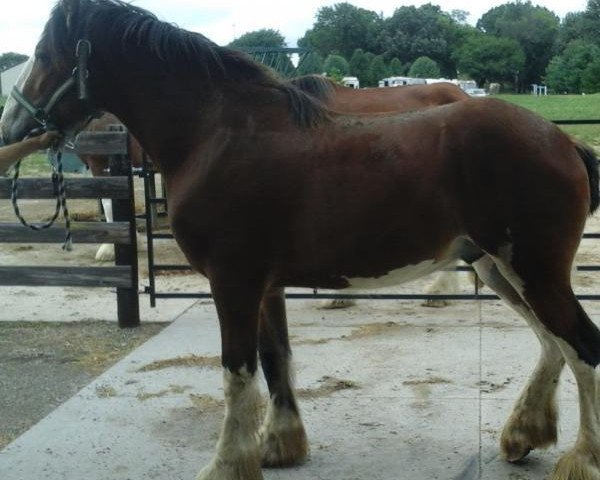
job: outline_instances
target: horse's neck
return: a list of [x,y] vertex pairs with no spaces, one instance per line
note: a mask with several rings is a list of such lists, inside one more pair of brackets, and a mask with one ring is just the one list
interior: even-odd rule
[[[274,95],[262,88],[249,86],[229,86],[225,83],[211,87],[203,87],[203,82],[198,81],[196,89],[191,87],[193,83],[187,78],[178,85],[176,79],[164,85],[156,82],[137,82],[127,78],[123,73],[118,80],[111,75],[111,81],[99,81],[103,106],[122,120],[144,149],[164,172],[172,168],[178,168],[176,164],[186,159],[203,143],[210,142],[215,132],[220,129],[242,129],[247,117],[268,118],[267,110],[286,111],[285,101],[282,95]],[[259,120],[257,123],[265,125]]]
[[[189,137],[192,125],[198,121],[190,113],[199,109],[200,99],[188,95],[185,99],[178,98],[175,92],[182,91],[179,85],[169,85],[159,82],[145,80],[155,78],[149,73],[144,75],[125,65],[120,66],[99,64],[96,68],[91,68],[91,81],[93,81],[94,94],[99,107],[116,115],[143,146],[146,151],[158,159],[162,156],[167,143],[171,144],[173,152],[180,155],[185,146],[180,144],[176,139]],[[178,111],[187,112],[188,118],[182,118]]]

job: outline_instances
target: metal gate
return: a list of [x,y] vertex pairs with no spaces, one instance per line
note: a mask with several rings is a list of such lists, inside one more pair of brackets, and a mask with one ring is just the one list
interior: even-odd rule
[[308,49],[298,48],[264,47],[240,47],[236,49],[242,51],[251,56],[256,61],[271,68],[284,77],[290,78],[297,75],[298,70],[310,52]]

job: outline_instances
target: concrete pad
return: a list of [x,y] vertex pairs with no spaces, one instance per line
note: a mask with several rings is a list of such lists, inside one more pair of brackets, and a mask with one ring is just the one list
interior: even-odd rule
[[[41,287],[2,287],[2,309],[0,309],[0,322],[34,321],[39,322],[65,322],[98,321],[117,322],[117,309],[116,290],[108,288]],[[195,300],[165,300],[158,303],[156,308],[151,308],[148,297],[140,295],[140,317],[142,322],[163,322],[170,321],[195,304]]]
[[[434,308],[421,306],[422,301],[388,300],[357,300],[356,305],[350,308],[327,310],[321,308],[326,302],[322,300],[300,300],[292,299],[287,302],[288,319],[290,326],[303,324],[309,326],[315,325],[320,326],[334,325],[339,326],[358,326],[368,323],[394,322],[404,324],[427,327],[432,326],[468,326],[479,325],[479,311],[477,303],[472,301],[454,301],[445,308]],[[390,293],[407,293],[397,289]],[[385,293],[378,289],[376,293]],[[301,291],[290,289],[290,292]]]
[[[516,400],[527,382],[537,363],[540,351],[540,346],[536,336],[530,328],[500,327],[502,328],[482,328],[482,399],[489,399]],[[569,401],[576,402],[578,398],[577,388],[574,376],[569,368],[565,365],[558,390],[558,398]]]
[[[264,470],[265,480],[324,479],[328,480],[415,479],[465,480],[506,478],[542,480],[557,460],[559,451],[571,445],[578,425],[577,405],[568,394],[562,410],[563,437],[558,448],[544,453],[533,452],[524,467],[508,465],[498,459],[498,435],[536,358],[535,337],[525,329],[513,325],[510,315],[492,328],[484,328],[483,310],[494,321],[494,312],[472,303],[447,310],[422,309],[417,302],[360,303],[357,311],[321,312],[309,302],[288,302],[300,405],[311,445],[311,459],[303,466],[286,470]],[[0,479],[5,480],[55,480],[84,478],[88,480],[191,480],[212,455],[223,415],[223,391],[219,364],[220,338],[214,305],[204,302],[187,309],[173,324],[132,353],[0,452]],[[194,359],[191,363],[177,362],[183,358]],[[465,320],[468,312],[475,314],[473,319]]]
[[[333,377],[354,382],[358,388],[339,392],[340,395],[355,398],[366,396],[375,397],[422,398],[426,397],[476,399],[478,395],[479,368],[478,329],[462,327],[425,327],[387,323],[368,324],[353,328],[343,327],[311,327],[308,333],[304,327],[291,327],[293,353],[297,372],[296,381],[298,388],[309,388],[322,378]],[[457,345],[471,346],[470,348],[456,349]],[[327,359],[327,361],[315,361],[315,359]]]

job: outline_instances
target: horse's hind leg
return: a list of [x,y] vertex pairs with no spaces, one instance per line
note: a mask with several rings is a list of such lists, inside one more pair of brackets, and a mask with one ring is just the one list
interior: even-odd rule
[[[425,294],[429,295],[452,294],[456,294],[460,291],[458,281],[457,272],[450,270],[443,270],[438,273],[435,280],[426,290]],[[421,305],[427,307],[440,308],[449,305],[448,300],[433,298],[428,298]],[[457,262],[454,262],[446,268],[454,268]]]
[[[597,371],[598,359],[594,368],[588,361],[582,359],[579,352],[566,342],[560,342],[562,348],[568,363],[575,375],[577,382],[579,394],[580,416],[580,427],[575,447],[560,459],[555,469],[552,480],[600,480],[600,379]],[[581,308],[580,313],[583,323],[590,321]]]
[[263,465],[270,467],[278,467],[295,465],[303,462],[308,454],[308,444],[305,431],[299,413],[291,382],[290,364],[291,360],[291,350],[289,342],[286,315],[284,289],[280,288],[268,291],[263,299],[261,309],[259,343],[259,350],[263,371],[269,388],[270,398],[266,417],[259,434]]
[[221,328],[222,356],[225,402],[225,416],[215,455],[211,463],[199,473],[198,480],[263,480],[257,435],[259,416],[260,393],[257,384],[257,348],[259,311],[263,293],[263,285],[257,285],[255,279],[242,280],[239,276],[227,276],[227,278],[211,279],[211,287],[217,309]]
[[[600,331],[591,321],[571,291],[571,298],[567,297],[554,304],[550,301],[544,306],[543,293],[538,294],[539,301],[531,299],[533,308],[537,310],[539,317],[546,320],[546,324],[556,330],[557,342],[577,381],[579,395],[580,423],[577,441],[573,449],[564,455],[557,464],[552,480],[600,480],[600,380],[597,367],[600,362]],[[566,319],[558,329],[551,322],[560,316]]]
[[[598,377],[597,367],[600,362],[600,331],[591,321],[575,297],[570,285],[570,257],[561,250],[540,249],[534,247],[524,248],[516,244],[511,252],[511,247],[506,247],[496,260],[501,272],[521,294],[539,322],[539,330],[543,332],[558,345],[576,378],[579,392],[580,416],[579,434],[575,446],[561,458],[556,467],[552,480],[600,480],[600,381]],[[562,237],[556,237],[548,245],[560,245],[561,238],[567,238],[568,231],[561,231]]]
[[519,293],[500,272],[492,257],[487,254],[472,264],[480,278],[516,311],[524,317],[536,334],[541,344],[541,353],[538,363],[525,388],[517,401],[501,435],[501,448],[503,456],[510,461],[516,461],[522,458],[535,448],[543,448],[555,443],[557,439],[557,411],[555,394],[559,378],[564,365],[563,356],[557,344],[539,322]]

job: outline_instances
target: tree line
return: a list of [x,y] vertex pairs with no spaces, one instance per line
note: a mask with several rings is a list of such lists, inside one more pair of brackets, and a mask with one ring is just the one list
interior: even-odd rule
[[[407,76],[425,78],[450,78],[473,79],[482,87],[494,82],[502,84],[505,90],[521,92],[530,90],[531,84],[545,84],[555,93],[600,93],[600,0],[588,0],[585,11],[569,13],[562,21],[548,8],[517,0],[490,9],[472,26],[466,23],[467,12],[459,10],[445,12],[438,6],[430,3],[419,7],[405,6],[396,9],[390,17],[345,3],[319,8],[314,25],[298,41],[298,46],[309,51],[298,68],[298,74],[325,73],[334,77],[349,75],[358,77],[362,86],[376,86],[378,81],[389,76]],[[286,47],[285,37],[278,31],[270,28],[244,34],[229,45],[234,48],[245,47]],[[11,52],[0,55],[0,72],[26,60],[26,56]],[[281,56],[276,63],[290,66],[288,57]]]
[[[555,93],[600,93],[600,0],[588,0],[585,11],[569,13],[562,21],[549,9],[518,0],[489,9],[473,27],[466,22],[467,12],[459,10],[448,12],[433,4],[400,7],[389,17],[345,3],[319,8],[314,25],[298,41],[298,46],[309,51],[299,66],[298,74],[323,73],[336,77],[350,75],[358,77],[362,86],[376,86],[379,80],[388,76],[407,76],[425,78],[450,78],[473,79],[481,86],[499,82],[505,89],[520,92],[529,90],[532,84],[545,84]],[[245,34],[232,42],[230,47],[286,47],[285,37],[277,30],[265,29]]]

